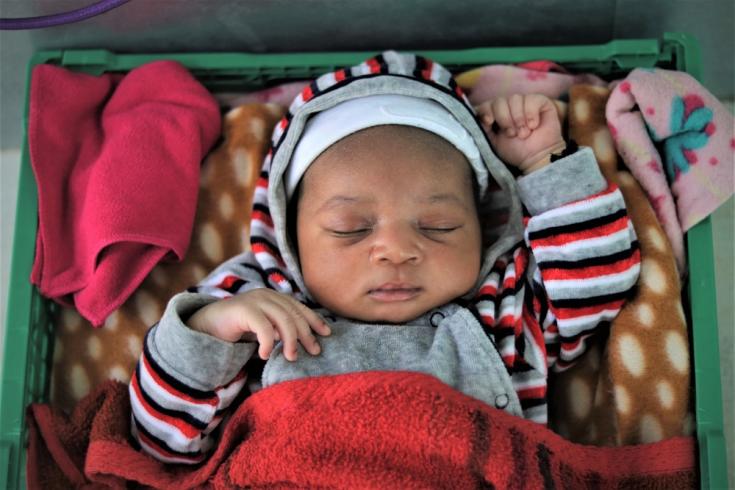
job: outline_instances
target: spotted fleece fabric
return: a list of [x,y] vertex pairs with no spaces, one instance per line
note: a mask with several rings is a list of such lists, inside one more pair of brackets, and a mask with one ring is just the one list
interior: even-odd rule
[[550,425],[561,435],[575,442],[599,445],[630,445],[654,442],[680,435],[689,435],[694,427],[690,408],[690,365],[687,323],[680,295],[680,283],[671,245],[641,186],[619,160],[605,118],[605,108],[610,92],[608,88],[576,84],[570,89],[568,125],[570,137],[582,145],[592,147],[602,172],[609,181],[617,183],[622,192],[639,241],[642,265],[635,296],[627,302],[612,323],[607,341],[599,342],[587,353],[581,362],[555,377],[550,402]]

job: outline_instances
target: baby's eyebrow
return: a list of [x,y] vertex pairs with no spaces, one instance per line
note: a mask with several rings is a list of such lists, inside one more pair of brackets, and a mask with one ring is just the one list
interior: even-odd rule
[[[337,207],[345,205],[364,203],[370,203],[375,202],[375,198],[363,196],[334,195],[325,201],[317,210],[317,212],[325,211]],[[440,193],[427,196],[416,197],[414,200],[420,203],[435,204],[448,203],[456,205],[464,209],[468,208],[463,200],[459,198],[456,194],[450,193]]]
[[352,204],[368,202],[373,202],[374,199],[365,197],[355,196],[339,195],[335,195],[326,200],[317,210],[317,212],[326,210],[343,205],[348,204]]
[[415,200],[422,202],[426,202],[430,204],[441,203],[453,203],[461,207],[466,209],[466,203],[455,194],[451,193],[441,193],[439,194],[434,194],[430,196],[423,198],[418,198]]

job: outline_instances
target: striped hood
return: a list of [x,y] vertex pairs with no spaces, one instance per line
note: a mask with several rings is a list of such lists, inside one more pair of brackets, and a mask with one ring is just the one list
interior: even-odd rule
[[370,95],[396,94],[428,99],[437,102],[458,120],[473,139],[480,152],[485,169],[473,168],[480,188],[485,190],[480,199],[480,216],[483,227],[485,248],[481,270],[474,288],[467,294],[467,298],[475,296],[499,256],[509,251],[522,240],[523,235],[521,206],[514,177],[493,152],[483,130],[469,101],[448,71],[439,64],[417,55],[387,51],[358,65],[322,75],[307,86],[291,104],[287,113],[274,129],[270,149],[264,161],[262,171],[255,193],[251,225],[251,249],[269,286],[278,291],[293,294],[302,301],[313,300],[306,290],[295,250],[287,231],[287,203],[284,176],[298,142],[310,117],[345,101]]

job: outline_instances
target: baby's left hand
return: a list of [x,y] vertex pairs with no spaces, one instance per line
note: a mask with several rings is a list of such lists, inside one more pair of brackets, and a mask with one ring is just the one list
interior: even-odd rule
[[509,97],[501,97],[487,101],[476,107],[484,128],[497,154],[506,164],[516,167],[526,174],[539,169],[549,163],[551,154],[563,151],[566,146],[562,136],[561,126],[555,105],[548,97],[538,94],[523,95],[514,94]]

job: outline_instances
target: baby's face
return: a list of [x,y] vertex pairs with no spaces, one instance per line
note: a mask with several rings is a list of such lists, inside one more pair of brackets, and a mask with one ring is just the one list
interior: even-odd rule
[[463,155],[449,143],[430,133],[406,126],[380,126],[358,132],[336,143],[314,161],[304,176],[297,215],[297,237],[301,267],[306,287],[318,302],[338,315],[359,320],[399,323],[415,318],[468,292],[476,282],[481,262],[481,232],[472,189],[472,171]]

